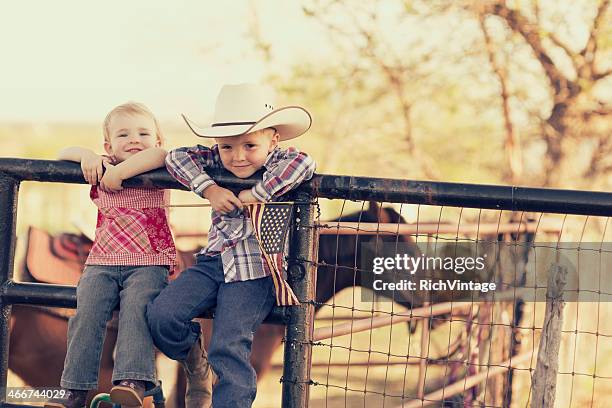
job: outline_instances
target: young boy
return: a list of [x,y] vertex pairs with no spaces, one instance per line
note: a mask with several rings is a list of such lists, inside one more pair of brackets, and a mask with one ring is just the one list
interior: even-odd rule
[[[209,352],[210,363],[218,379],[212,397],[213,407],[250,407],[256,396],[256,374],[249,360],[253,335],[275,303],[275,288],[266,263],[263,259],[252,226],[242,209],[244,203],[270,201],[296,187],[313,176],[316,164],[310,157],[294,148],[280,149],[277,143],[300,136],[311,126],[311,115],[302,107],[290,106],[275,109],[265,89],[255,85],[244,84],[223,87],[217,99],[213,125],[201,129],[184,119],[197,136],[215,139],[217,143],[211,149],[200,145],[176,149],[170,152],[166,160],[166,166],[172,175],[196,194],[210,201],[212,208],[212,223],[208,237],[208,246],[197,254],[195,265],[185,270],[148,306],[147,316],[152,336],[157,347],[171,358],[181,361],[187,373],[186,403],[188,407],[210,406],[206,395],[213,378],[200,340],[200,325],[191,321],[205,310],[216,306]],[[224,168],[239,178],[248,178],[263,167],[263,178],[253,188],[241,191],[238,195],[216,184],[205,170]]]

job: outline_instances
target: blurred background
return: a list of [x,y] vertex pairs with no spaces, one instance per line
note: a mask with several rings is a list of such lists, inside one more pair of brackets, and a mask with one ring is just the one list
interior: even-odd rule
[[[3,60],[0,77],[0,153],[6,157],[53,159],[63,146],[84,145],[102,153],[101,121],[111,108],[128,100],[142,101],[161,119],[167,148],[209,142],[193,136],[179,119],[182,112],[204,124],[209,122],[218,90],[224,83],[262,82],[277,88],[280,104],[301,104],[313,112],[314,124],[309,134],[292,142],[316,158],[319,173],[344,174],[475,183],[510,184],[608,191],[612,184],[612,28],[609,1],[442,1],[240,1],[223,4],[188,0],[169,5],[164,2],[109,2],[89,4],[73,1],[46,3],[24,1],[6,8],[0,17],[0,41]],[[52,229],[64,229],[72,217],[93,219],[84,186],[32,186],[23,183],[20,210],[30,222]],[[188,200],[176,192],[176,200]],[[41,200],[56,205],[40,206]]]
[[[315,117],[311,131],[291,143],[309,153],[316,159],[319,173],[608,191],[612,188],[612,8],[607,0],[374,1],[304,0],[287,2],[271,0],[219,2],[194,0],[171,3],[158,1],[108,2],[15,2],[3,8],[0,18],[0,156],[54,160],[59,149],[75,144],[103,152],[102,120],[111,108],[131,99],[148,105],[160,120],[168,148],[210,142],[192,135],[179,117],[182,112],[202,124],[209,123],[218,91],[224,83],[262,82],[278,91],[277,105],[294,104],[305,106]],[[19,189],[18,235],[32,225],[54,232],[94,228],[95,212],[85,186],[25,183]],[[171,211],[174,231],[189,232],[207,231],[209,219],[206,209],[182,208]],[[339,204],[322,200],[321,206],[326,219],[339,215]],[[173,192],[174,203],[199,203],[197,197],[185,192]],[[179,247],[193,247],[194,241],[180,242]],[[280,389],[273,383],[267,391]]]

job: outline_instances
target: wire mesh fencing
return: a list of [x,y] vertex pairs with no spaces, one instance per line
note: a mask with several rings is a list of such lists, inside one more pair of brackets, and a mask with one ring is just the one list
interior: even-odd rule
[[[610,280],[612,226],[605,217],[374,202],[337,200],[320,200],[321,220],[313,226],[319,233],[315,306],[316,313],[312,344],[310,405],[316,407],[356,407],[484,406],[488,407],[527,406],[531,401],[540,343],[546,316],[551,273],[555,266],[563,265],[567,272],[562,290],[565,305],[558,334],[558,365],[554,374],[557,385],[555,407],[599,406],[612,395],[612,328],[609,322],[612,291]],[[469,273],[478,267],[478,258],[484,266],[480,277]],[[553,364],[553,356],[540,354],[546,364]],[[443,262],[451,262],[451,269],[444,268]],[[462,291],[460,286],[473,282]]]

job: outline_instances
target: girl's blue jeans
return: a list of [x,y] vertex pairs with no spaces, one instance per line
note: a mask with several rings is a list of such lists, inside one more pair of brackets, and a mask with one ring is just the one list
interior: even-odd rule
[[207,356],[218,378],[218,382],[213,391],[213,404],[214,408],[237,407],[250,407],[256,396],[256,374],[250,362],[250,355],[253,336],[259,326],[272,309],[275,301],[273,283],[270,276],[252,280],[225,283],[221,256],[211,257],[201,255],[197,257],[195,265],[185,270],[160,293],[147,308],[147,316],[152,336],[156,346],[169,357],[176,360],[184,360],[192,346],[200,337],[200,325],[192,320],[206,310],[216,306],[211,340]]
[[87,265],[77,286],[77,312],[69,321],[68,336],[68,347],[60,386],[68,389],[87,390],[97,388],[100,361],[107,321],[111,318],[113,310],[119,305],[119,322],[114,367],[112,379],[115,384],[124,379],[142,380],[150,383],[147,388],[156,382],[155,357],[154,345],[148,328],[145,313],[147,304],[158,295],[167,284],[168,276],[168,266],[123,266]]

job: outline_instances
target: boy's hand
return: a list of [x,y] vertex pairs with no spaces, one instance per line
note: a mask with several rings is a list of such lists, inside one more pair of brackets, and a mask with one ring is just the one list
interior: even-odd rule
[[229,190],[217,185],[212,185],[203,190],[203,197],[209,200],[213,209],[224,214],[230,213],[235,209],[242,209],[243,204],[239,198],[235,196],[235,194]]
[[242,203],[253,203],[258,201],[257,199],[252,193],[250,189],[246,189],[248,190],[243,190],[239,193],[238,197]]
[[103,167],[103,163],[108,163],[108,159],[89,151],[84,151],[81,160],[81,167],[85,180],[91,185],[96,185],[102,178],[104,172]]
[[104,163],[105,170],[104,175],[100,182],[100,187],[103,191],[115,193],[123,189],[122,184],[123,179],[121,173],[120,169],[113,165],[107,162]]

